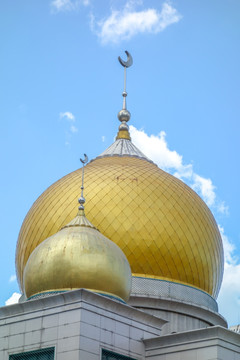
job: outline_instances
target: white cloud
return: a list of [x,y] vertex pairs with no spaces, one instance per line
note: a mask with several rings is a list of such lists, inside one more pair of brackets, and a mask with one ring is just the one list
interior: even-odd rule
[[220,225],[218,225],[220,233],[221,233],[222,241],[223,241],[224,253],[225,261],[227,264],[231,264],[235,265],[237,261],[237,260],[234,256],[235,246],[229,241],[227,236],[226,236],[224,232],[224,228]]
[[72,1],[70,0],[55,0],[51,2],[51,7],[57,11],[69,11],[74,10],[74,5]]
[[9,299],[5,301],[5,305],[9,305],[13,304],[18,303],[18,301],[21,296],[21,294],[16,292],[14,292]]
[[132,126],[130,127],[131,136],[137,147],[141,148],[142,152],[156,163],[160,168],[169,172],[180,179],[185,181],[191,187],[201,196],[208,206],[217,211],[224,214],[227,214],[228,208],[224,203],[218,199],[215,192],[216,188],[213,184],[211,179],[205,178],[194,172],[192,163],[184,165],[182,155],[178,154],[175,150],[170,150],[166,140],[166,134],[163,130],[157,135],[149,135],[144,132],[144,130],[139,130]]
[[127,1],[123,9],[117,10],[112,9],[109,17],[96,22],[94,17],[91,18],[91,27],[97,34],[103,43],[117,43],[123,40],[127,40],[140,33],[151,33],[156,34],[163,30],[168,26],[179,21],[182,17],[175,8],[168,3],[167,2],[163,3],[161,11],[153,8],[144,9],[140,11],[136,10],[137,5],[142,4],[142,1]]
[[193,183],[192,187],[196,192],[200,193],[203,198],[206,202],[208,206],[213,206],[215,202],[216,198],[215,190],[215,186],[212,184],[212,180],[210,179],[204,178],[200,176],[197,174],[193,174],[194,183]]
[[70,112],[62,112],[59,114],[60,118],[63,118],[71,122],[75,122],[75,116]]
[[220,234],[221,232],[223,242],[225,259],[223,280],[221,288],[218,299],[219,308],[220,312],[227,318],[230,326],[240,324],[240,270],[240,266],[239,259],[234,255],[235,251],[235,246],[231,243],[226,235],[225,236],[224,229],[219,225]]
[[70,130],[73,134],[74,133],[78,132],[78,128],[76,126],[72,125],[70,126]]
[[141,149],[141,151],[158,164],[161,168],[166,169],[173,169],[180,170],[182,167],[182,156],[175,151],[171,151],[168,147],[165,137],[166,137],[166,132],[162,131],[157,135],[147,135],[143,130],[139,130],[134,127],[131,124],[130,128],[131,136],[135,145]]
[[77,10],[80,6],[80,5],[87,6],[91,3],[90,2],[89,0],[55,0],[51,1],[50,5],[53,11],[59,12],[62,11],[73,11]]
[[223,214],[228,215],[229,215],[229,207],[225,205],[225,202],[223,201],[219,201],[218,204],[218,211]]
[[9,281],[10,283],[16,281],[16,275],[14,274],[15,275],[11,275],[9,279]]
[[102,136],[101,140],[102,138],[102,142],[105,142],[105,136]]
[[68,111],[64,112],[61,112],[59,115],[60,119],[66,120],[65,121],[65,144],[66,146],[70,146],[72,136],[78,132],[78,128],[76,125],[76,119],[73,113]]

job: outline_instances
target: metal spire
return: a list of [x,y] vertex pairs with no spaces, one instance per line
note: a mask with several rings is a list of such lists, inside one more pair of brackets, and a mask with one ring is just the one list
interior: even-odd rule
[[94,225],[90,223],[90,221],[86,218],[84,210],[85,199],[83,195],[84,185],[84,167],[85,165],[88,161],[88,157],[85,153],[84,155],[84,159],[82,159],[80,158],[81,163],[83,164],[82,169],[82,179],[81,192],[81,196],[78,200],[79,204],[77,216],[73,219],[66,225],[61,229],[72,227],[79,227],[77,226],[83,227],[87,227],[92,228],[98,231],[98,230]]
[[123,109],[126,110],[126,98],[127,94],[126,89],[126,69],[132,65],[133,64],[133,60],[131,54],[127,51],[125,51],[125,52],[127,56],[127,60],[126,62],[122,60],[120,56],[119,55],[118,59],[120,63],[124,68],[124,90],[122,94],[123,98]]
[[83,195],[84,185],[84,166],[88,161],[88,157],[85,153],[84,156],[84,160],[80,158],[80,160],[82,163],[83,164],[82,169],[82,179],[81,192],[81,196],[78,200],[78,201],[80,205],[78,209],[81,210],[85,211],[84,210],[85,199]]
[[121,123],[119,127],[119,131],[117,137],[117,139],[123,138],[129,140],[131,140],[130,135],[128,130],[129,128],[127,124],[131,116],[130,112],[127,110],[126,101],[127,94],[126,89],[126,69],[132,65],[133,64],[133,60],[131,54],[127,51],[125,51],[125,52],[127,56],[127,61],[123,61],[119,55],[118,59],[120,63],[124,68],[124,90],[122,94],[123,98],[123,106],[122,110],[120,110],[118,114],[118,118]]

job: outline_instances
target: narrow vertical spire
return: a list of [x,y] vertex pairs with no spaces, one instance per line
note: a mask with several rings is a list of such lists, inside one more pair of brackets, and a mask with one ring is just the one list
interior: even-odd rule
[[122,94],[123,98],[123,105],[122,110],[120,110],[118,114],[118,118],[121,123],[119,127],[119,130],[117,135],[117,139],[124,139],[131,140],[129,132],[129,128],[127,124],[131,116],[130,112],[127,110],[126,99],[127,95],[126,88],[126,69],[132,65],[133,64],[133,60],[131,54],[127,51],[125,51],[125,52],[127,56],[127,61],[123,61],[119,55],[118,59],[120,63],[124,68],[124,89]]
[[88,157],[85,153],[84,155],[84,159],[79,158],[81,159],[80,160],[83,165],[82,166],[82,178],[81,191],[81,195],[78,201],[80,205],[78,208],[78,212],[76,217],[69,222],[68,224],[63,227],[62,228],[62,229],[66,228],[79,226],[83,227],[87,227],[92,228],[98,231],[98,230],[94,225],[90,223],[90,221],[86,218],[84,210],[85,199],[83,195],[84,185],[84,167],[87,163],[88,161]]
[[80,158],[80,162],[81,161],[83,165],[82,166],[82,179],[81,192],[81,196],[78,200],[78,201],[80,205],[78,208],[81,213],[84,214],[84,209],[85,199],[83,195],[84,185],[84,168],[85,164],[88,162],[88,157],[85,153],[84,155],[84,159],[83,159]]

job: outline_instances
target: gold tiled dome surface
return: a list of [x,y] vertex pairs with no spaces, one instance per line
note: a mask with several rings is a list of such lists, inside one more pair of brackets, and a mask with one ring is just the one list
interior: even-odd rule
[[[115,156],[99,158],[93,161],[85,167],[85,180],[86,216],[105,236],[115,242],[123,251],[127,257],[134,275],[154,278],[171,280],[197,287],[216,297],[219,291],[222,279],[223,269],[223,251],[221,237],[213,216],[208,208],[196,193],[181,181],[161,170],[155,165],[145,160],[126,156],[120,157]],[[75,217],[78,198],[80,193],[82,170],[77,170],[62,178],[47,189],[35,202],[24,220],[19,236],[16,253],[16,265],[19,281],[22,287],[22,280],[24,268],[29,256],[39,243],[55,233]]]

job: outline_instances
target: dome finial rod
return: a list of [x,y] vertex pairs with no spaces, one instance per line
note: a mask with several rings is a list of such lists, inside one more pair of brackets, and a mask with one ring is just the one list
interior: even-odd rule
[[124,68],[124,90],[122,94],[123,98],[123,105],[122,110],[120,110],[118,114],[118,118],[121,123],[119,127],[119,130],[116,139],[122,139],[131,140],[131,138],[129,132],[129,128],[127,124],[127,123],[130,119],[131,115],[129,111],[127,110],[126,101],[127,94],[126,89],[126,69],[132,65],[133,61],[132,57],[128,51],[125,51],[125,52],[127,56],[127,61],[123,61],[119,55],[118,59],[120,63]]
[[122,94],[123,98],[123,109],[126,110],[126,99],[127,95],[126,88],[126,67],[124,67],[124,90]]
[[78,209],[84,211],[84,209],[85,199],[83,195],[84,185],[84,167],[85,165],[88,161],[88,157],[85,153],[84,155],[84,159],[82,159],[80,158],[81,163],[83,164],[82,169],[82,179],[81,192],[81,196],[78,200],[78,201],[80,205]]
[[119,55],[118,59],[120,63],[124,68],[124,90],[122,94],[123,98],[123,110],[126,110],[126,98],[127,94],[126,89],[126,69],[132,65],[133,64],[133,60],[131,54],[127,51],[125,51],[125,52],[127,56],[127,61],[123,61]]

